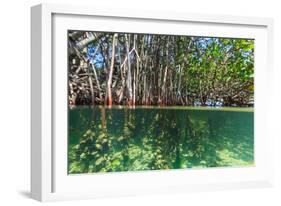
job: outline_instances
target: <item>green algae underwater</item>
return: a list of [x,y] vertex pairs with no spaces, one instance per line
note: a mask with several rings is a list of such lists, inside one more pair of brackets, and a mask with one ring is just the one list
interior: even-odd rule
[[133,108],[123,107],[115,107],[111,108],[101,107],[89,107],[82,106],[69,109],[68,122],[69,120],[68,137],[68,174],[75,174],[109,172],[139,171],[196,168],[225,167],[231,167],[254,166],[254,115],[253,108],[217,108],[195,107],[137,107]]

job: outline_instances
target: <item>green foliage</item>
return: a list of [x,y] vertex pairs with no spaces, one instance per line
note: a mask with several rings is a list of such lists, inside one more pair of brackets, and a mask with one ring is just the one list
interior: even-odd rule
[[[194,55],[189,55],[188,64],[185,65],[184,76],[185,77],[184,86],[191,94],[190,101],[194,102],[195,98],[199,100],[203,106],[208,98],[216,101],[222,98],[225,106],[232,106],[232,104],[237,104],[241,106],[248,103],[253,97],[254,65],[253,61],[254,49],[254,40],[236,39],[210,38],[203,38],[199,37],[195,38],[193,47],[188,52]],[[179,58],[176,64],[183,64],[183,59]],[[183,52],[180,56],[185,56]]]

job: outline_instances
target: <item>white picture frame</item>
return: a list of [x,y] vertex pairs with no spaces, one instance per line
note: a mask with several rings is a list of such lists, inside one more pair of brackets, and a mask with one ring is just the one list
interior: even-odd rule
[[[270,91],[273,86],[272,80],[274,75],[272,55],[273,49],[273,23],[272,19],[267,18],[193,14],[172,12],[167,13],[158,11],[116,10],[109,8],[94,8],[90,7],[50,4],[39,4],[31,9],[31,94],[31,197],[40,201],[46,201],[106,197],[141,194],[198,191],[207,191],[217,189],[233,189],[257,187],[267,187],[273,185],[273,139],[274,135],[270,128],[269,120],[273,112],[269,109],[272,101],[266,101],[272,98]],[[221,168],[163,171],[132,172],[90,175],[79,175],[68,177],[66,169],[66,112],[67,103],[66,75],[67,69],[66,62],[67,52],[66,33],[67,29],[95,30],[99,30],[135,32],[149,32],[171,34],[187,34],[191,35],[256,38],[255,49],[255,166],[243,168]]]

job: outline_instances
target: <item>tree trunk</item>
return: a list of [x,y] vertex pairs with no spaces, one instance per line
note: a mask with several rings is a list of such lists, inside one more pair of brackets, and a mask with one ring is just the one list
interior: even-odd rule
[[128,98],[127,102],[129,106],[132,106],[133,95],[132,94],[132,82],[131,69],[130,52],[129,53],[130,49],[130,34],[128,39],[128,34],[125,35],[126,43],[127,59],[127,64],[128,68],[127,75],[127,91],[128,97],[126,98]]
[[95,67],[92,63],[91,65],[94,73],[94,77],[97,85],[99,97],[101,101],[102,98],[101,93],[101,89],[100,85],[96,71]]
[[112,42],[112,48],[111,61],[110,68],[108,76],[107,87],[107,104],[110,108],[112,105],[112,90],[111,92],[112,78],[114,65],[115,53],[115,47],[118,35],[119,34],[114,34]]
[[[162,102],[165,97],[166,90],[165,92],[166,84],[166,80],[168,67],[167,65],[165,68],[163,81],[162,88]],[[164,103],[167,104],[167,102]]]

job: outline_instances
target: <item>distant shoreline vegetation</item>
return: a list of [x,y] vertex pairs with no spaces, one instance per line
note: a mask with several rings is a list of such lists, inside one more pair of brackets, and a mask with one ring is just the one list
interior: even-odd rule
[[83,31],[68,31],[68,102],[69,106],[94,105],[104,105],[110,107],[114,105],[135,106],[195,106],[195,108],[246,107],[252,108],[254,104],[254,40],[244,39],[205,37],[175,36],[167,35],[116,33]]
[[94,109],[98,108],[103,109],[118,109],[122,110],[127,109],[154,109],[173,110],[191,110],[206,111],[210,110],[215,111],[220,111],[239,112],[254,112],[254,107],[222,107],[202,106],[159,106],[141,105],[137,105],[133,107],[132,106],[124,105],[114,105],[110,106],[102,105],[77,105],[79,106],[70,105],[69,108],[72,109],[78,109],[76,108],[83,109],[88,109],[92,108]]

